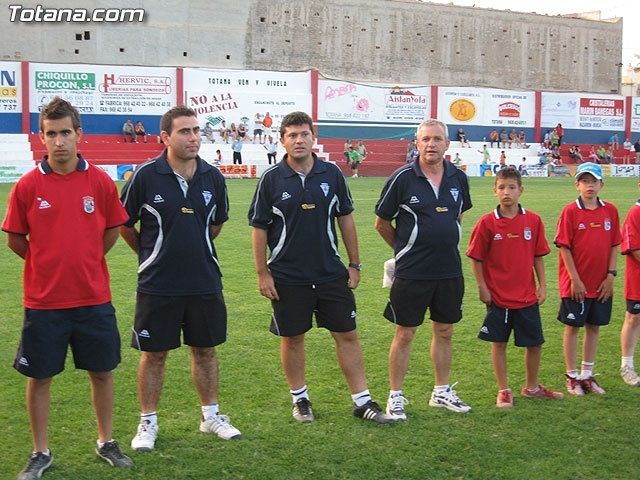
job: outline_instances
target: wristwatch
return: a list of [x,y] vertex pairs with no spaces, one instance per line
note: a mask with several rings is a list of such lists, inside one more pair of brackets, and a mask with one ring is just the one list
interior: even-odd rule
[[352,268],[358,271],[361,271],[361,267],[362,267],[361,263],[349,263],[348,266],[350,268]]
[[618,276],[617,275],[617,270],[608,270],[607,273],[608,274],[612,275],[614,277]]

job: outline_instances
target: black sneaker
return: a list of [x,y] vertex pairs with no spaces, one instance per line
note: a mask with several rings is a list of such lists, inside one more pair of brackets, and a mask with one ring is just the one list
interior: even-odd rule
[[96,447],[96,454],[112,466],[119,468],[128,468],[133,466],[133,461],[127,456],[122,453],[116,441],[111,441],[103,444],[102,447]]
[[295,420],[302,423],[310,423],[314,421],[314,415],[311,406],[311,402],[306,398],[301,398],[293,404],[293,410],[292,414]]
[[396,419],[384,413],[377,403],[371,400],[363,405],[358,407],[354,404],[353,412],[354,416],[380,424],[386,424],[395,423]]
[[34,480],[40,478],[46,469],[47,469],[52,465],[53,457],[49,450],[49,455],[42,452],[34,452],[30,457],[24,469],[17,475],[17,480]]

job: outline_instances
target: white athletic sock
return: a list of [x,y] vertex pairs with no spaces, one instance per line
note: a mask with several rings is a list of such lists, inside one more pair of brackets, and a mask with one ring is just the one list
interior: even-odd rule
[[295,403],[299,400],[304,398],[305,399],[309,400],[308,387],[305,385],[299,389],[295,390],[290,390],[291,396],[292,394],[292,399],[293,403]]
[[594,362],[587,362],[583,361],[581,364],[581,370],[580,379],[585,379],[591,377],[593,372]]
[[113,442],[113,439],[111,439],[106,442],[100,442],[98,438],[97,442],[97,446],[99,449],[102,448],[105,443]]
[[213,404],[211,405],[202,405],[201,407],[202,417],[205,419],[218,415],[219,411],[219,405],[217,404]]
[[352,400],[354,404],[358,407],[365,405],[367,403],[372,400],[372,398],[368,389],[351,395]]
[[158,422],[157,413],[155,410],[154,412],[146,413],[142,413],[140,416],[140,423],[141,423],[146,420],[147,421],[151,424],[156,426]]
[[578,377],[578,372],[575,368],[574,370],[567,370],[566,373],[570,378],[577,379]]
[[447,385],[434,385],[434,391],[437,393],[441,393],[448,390],[450,388],[449,384],[445,384]]
[[634,356],[624,357],[625,356],[621,357],[621,367],[628,367],[633,370],[634,370]]

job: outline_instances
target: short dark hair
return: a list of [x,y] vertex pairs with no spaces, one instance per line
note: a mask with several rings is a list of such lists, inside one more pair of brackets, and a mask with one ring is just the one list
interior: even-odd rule
[[188,107],[183,105],[179,105],[174,107],[169,110],[161,117],[160,124],[160,131],[165,131],[169,136],[172,132],[172,123],[174,119],[180,117],[184,116],[189,117],[197,117],[196,112],[192,109]]
[[280,137],[283,138],[285,133],[286,128],[290,126],[295,126],[308,125],[313,135],[315,133],[312,118],[304,112],[299,111],[295,111],[288,114],[283,118],[280,127]]
[[516,168],[511,166],[506,167],[501,169],[496,172],[496,179],[495,183],[496,185],[499,179],[516,179],[518,186],[522,186],[522,179],[521,174]]
[[56,120],[68,117],[71,117],[72,125],[74,130],[81,128],[80,117],[78,110],[70,103],[58,96],[55,96],[49,103],[44,106],[40,112],[39,125],[40,132],[43,132],[43,124],[44,120]]

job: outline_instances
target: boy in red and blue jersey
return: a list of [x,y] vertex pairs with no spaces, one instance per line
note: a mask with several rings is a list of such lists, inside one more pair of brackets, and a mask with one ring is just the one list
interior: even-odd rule
[[634,367],[634,354],[640,330],[640,200],[638,200],[628,213],[622,228],[622,237],[621,252],[626,258],[624,289],[626,304],[625,318],[620,338],[622,354],[620,373],[626,384],[633,386],[640,386],[640,378],[637,374]]
[[[601,200],[598,195],[603,186],[601,166],[588,161],[577,168],[575,184],[580,196],[563,209],[559,218],[554,243],[559,249],[559,284],[561,303],[557,319],[565,324],[563,344],[566,367],[566,385],[569,393],[576,396],[592,393],[602,395],[606,391],[592,378],[600,326],[609,324],[611,316],[613,285],[616,274],[616,258],[621,240],[618,211],[613,204]],[[577,369],[577,344],[580,327],[585,327],[581,373]]]
[[497,171],[494,191],[500,202],[494,211],[483,216],[474,227],[466,255],[471,258],[472,269],[478,285],[480,300],[487,305],[487,314],[478,336],[482,340],[492,342],[492,358],[494,370],[499,389],[496,404],[500,409],[513,407],[513,394],[508,385],[506,348],[512,330],[516,346],[525,347],[526,383],[521,392],[521,396],[554,399],[562,399],[564,394],[548,389],[539,383],[538,378],[542,346],[544,342],[539,307],[546,299],[546,280],[543,259],[550,251],[544,232],[544,225],[538,215],[523,208],[518,201],[524,189],[519,171],[511,166]]

